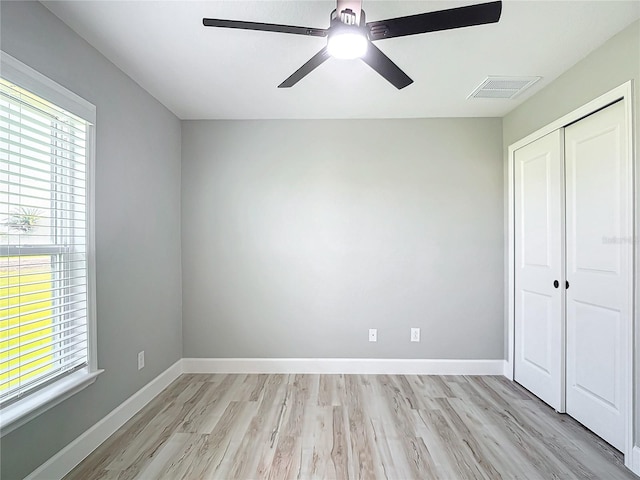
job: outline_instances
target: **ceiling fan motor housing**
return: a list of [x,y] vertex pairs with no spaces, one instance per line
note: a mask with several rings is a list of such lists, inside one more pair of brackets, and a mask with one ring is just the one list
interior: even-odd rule
[[331,15],[330,26],[328,30],[328,36],[350,32],[355,33],[368,39],[368,30],[365,19],[365,12],[361,10],[360,20],[360,24],[357,23],[357,17],[353,11],[349,9],[345,9],[339,14],[334,10]]
[[333,10],[330,17],[330,26],[334,27],[337,22],[341,23],[348,26],[365,26],[366,22],[364,9],[360,11],[360,21],[358,24],[358,17],[354,11],[348,8],[338,13],[337,10]]
[[346,25],[355,25],[356,23],[356,14],[350,9],[346,9],[340,12],[340,21]]

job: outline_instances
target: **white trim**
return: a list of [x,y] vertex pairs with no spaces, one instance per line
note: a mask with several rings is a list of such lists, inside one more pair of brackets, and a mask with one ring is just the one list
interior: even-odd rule
[[[508,204],[506,221],[508,225],[507,240],[507,302],[506,306],[507,318],[507,332],[508,352],[505,369],[505,376],[512,380],[514,371],[515,313],[514,303],[515,287],[514,268],[515,262],[514,241],[514,156],[516,150],[554,131],[564,127],[619,100],[624,100],[629,145],[628,158],[631,166],[632,198],[631,212],[632,230],[636,234],[635,175],[635,150],[633,130],[633,81],[630,80],[617,87],[509,146],[507,161],[507,184]],[[627,381],[625,399],[627,413],[625,446],[624,453],[626,466],[632,470],[632,452],[634,448],[633,430],[635,423],[635,406],[633,399],[635,384],[633,376],[634,338],[636,311],[634,297],[637,286],[636,277],[636,247],[634,242],[632,255],[633,269],[632,289],[630,293],[631,317],[627,327],[624,357],[623,361],[626,366],[626,375]]]
[[96,370],[91,372],[86,368],[77,372],[70,374],[55,381],[51,384],[26,396],[25,398],[17,401],[3,408],[0,412],[0,419],[1,437],[21,426],[75,394],[92,384],[96,381],[98,375],[105,370]]
[[97,311],[96,254],[95,215],[95,181],[96,151],[96,127],[94,121],[94,125],[89,125],[86,139],[88,147],[86,162],[86,217],[87,223],[86,237],[87,267],[87,295],[88,357],[89,367],[92,371],[98,369],[97,340]]
[[509,150],[516,150],[554,131],[564,127],[581,119],[619,100],[626,98],[631,99],[632,84],[632,80],[630,80],[615,88],[547,125],[509,146]]
[[514,381],[514,371],[515,365],[514,358],[515,336],[515,309],[514,305],[515,285],[515,200],[514,185],[515,179],[514,156],[515,149],[511,146],[508,147],[507,168],[507,207],[506,214],[507,232],[505,249],[507,253],[506,275],[506,304],[505,308],[507,328],[507,354],[505,370],[505,375],[509,380]]
[[24,480],[47,479],[61,479],[108,438],[182,374],[182,359],[178,361],[147,384],[117,407],[107,415],[29,475]]
[[96,106],[30,67],[21,62],[5,52],[0,51],[0,70],[3,78],[45,99],[75,115],[93,124],[96,122]]
[[513,369],[512,367],[507,360],[504,360],[503,369],[503,376],[510,380],[511,381],[513,381]]
[[634,474],[639,475],[640,475],[640,447],[634,446],[632,451],[631,458],[631,465],[626,465]]
[[505,364],[505,360],[460,360],[438,359],[427,360],[419,359],[390,359],[290,358],[183,358],[183,372],[188,373],[268,373],[291,374],[295,373],[316,374],[386,374],[449,375],[503,375]]
[[[630,272],[630,281],[631,287],[629,292],[630,320],[628,325],[625,349],[626,359],[625,358],[627,384],[626,399],[627,420],[626,425],[626,442],[624,454],[625,467],[632,469],[633,451],[635,442],[634,435],[636,421],[635,408],[636,410],[635,395],[636,384],[634,375],[635,369],[634,363],[636,354],[635,347],[635,321],[637,315],[635,298],[637,286],[637,244],[634,240],[631,249],[631,256],[632,268]],[[625,115],[628,139],[628,149],[627,154],[629,165],[629,177],[631,196],[631,207],[628,220],[631,224],[631,234],[635,240],[637,233],[637,223],[636,216],[640,213],[636,208],[637,195],[636,170],[636,156],[634,110],[635,102],[633,88],[633,81],[629,81],[624,86]],[[632,470],[637,474],[638,470]]]

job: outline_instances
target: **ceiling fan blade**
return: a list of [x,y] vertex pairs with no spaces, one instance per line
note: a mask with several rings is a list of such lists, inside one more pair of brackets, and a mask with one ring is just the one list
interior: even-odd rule
[[451,29],[497,22],[501,17],[502,4],[501,0],[488,3],[479,4],[437,11],[385,20],[370,22],[366,24],[369,30],[369,40],[377,40]]
[[330,56],[327,50],[327,47],[325,47],[321,50],[289,77],[277,87],[279,88],[290,88],[329,58]]
[[409,77],[392,61],[380,50],[371,43],[369,43],[366,53],[362,60],[398,89],[401,89],[413,83],[413,80]]
[[230,20],[219,19],[203,18],[203,25],[210,27],[219,27],[252,30],[303,35],[321,37],[327,37],[327,30],[315,28],[265,23]]

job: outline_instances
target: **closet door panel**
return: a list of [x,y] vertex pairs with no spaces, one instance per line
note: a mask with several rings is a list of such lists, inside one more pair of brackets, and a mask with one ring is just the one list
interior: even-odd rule
[[515,192],[515,313],[515,380],[557,410],[562,411],[563,359],[562,304],[563,289],[553,286],[562,284],[562,160],[561,156],[562,138],[558,130],[520,149],[515,152],[514,178]]
[[626,139],[623,103],[619,102],[581,120],[565,129],[567,270],[568,289],[566,293],[567,311],[567,379],[566,406],[568,413],[617,448],[623,449],[625,442],[625,391],[626,371],[623,363],[624,333],[630,318],[629,303],[631,284],[631,227],[629,206],[631,202],[630,175],[626,152]]

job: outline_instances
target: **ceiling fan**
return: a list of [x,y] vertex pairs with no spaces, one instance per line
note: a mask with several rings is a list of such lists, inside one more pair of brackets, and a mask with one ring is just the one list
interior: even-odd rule
[[365,14],[361,7],[362,0],[337,0],[337,8],[331,13],[329,29],[324,29],[266,23],[219,19],[203,18],[203,26],[265,31],[320,37],[328,37],[327,45],[277,87],[290,88],[329,58],[350,59],[360,58],[373,69],[397,88],[401,89],[413,83],[412,79],[371,42],[378,40],[498,22],[502,8],[502,1],[496,1],[371,22],[366,23]]

